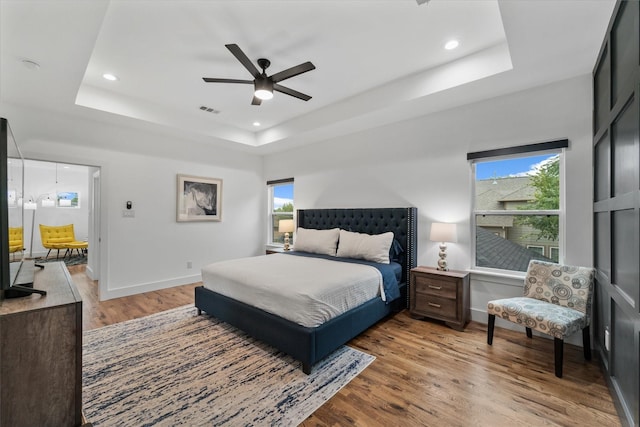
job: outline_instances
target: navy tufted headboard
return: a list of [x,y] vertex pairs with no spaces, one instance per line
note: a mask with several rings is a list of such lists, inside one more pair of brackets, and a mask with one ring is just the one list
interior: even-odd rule
[[371,208],[327,209],[303,209],[297,211],[297,226],[312,229],[324,229],[339,228],[350,231],[371,234],[379,234],[390,231],[394,233],[394,237],[400,244],[404,251],[403,273],[402,282],[408,283],[410,269],[415,267],[417,263],[417,208],[413,207],[405,208]]

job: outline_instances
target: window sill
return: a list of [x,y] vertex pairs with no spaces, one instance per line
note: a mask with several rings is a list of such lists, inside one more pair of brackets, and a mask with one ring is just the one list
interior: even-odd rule
[[526,273],[524,272],[506,272],[495,270],[487,270],[481,269],[475,268],[477,269],[469,269],[469,274],[499,278],[522,281],[525,279]]

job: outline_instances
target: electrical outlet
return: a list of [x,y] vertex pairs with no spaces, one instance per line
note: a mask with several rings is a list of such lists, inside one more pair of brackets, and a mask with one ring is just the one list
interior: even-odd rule
[[191,269],[192,267],[192,261],[187,261],[187,269]]

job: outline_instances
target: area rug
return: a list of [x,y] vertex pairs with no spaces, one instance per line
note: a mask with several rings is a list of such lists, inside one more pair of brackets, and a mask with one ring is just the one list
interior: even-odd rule
[[310,376],[303,373],[299,362],[225,323],[205,314],[198,316],[195,306],[185,306],[150,316],[84,332],[83,337],[83,409],[85,417],[94,425],[125,426],[229,425],[236,426],[295,426],[303,421],[371,363],[374,357],[344,345],[312,368]]
[[68,266],[86,264],[87,262],[87,255],[73,255],[64,257],[62,256],[56,258],[55,255],[52,255],[48,257],[43,257],[35,258],[35,263],[42,263],[62,261]]

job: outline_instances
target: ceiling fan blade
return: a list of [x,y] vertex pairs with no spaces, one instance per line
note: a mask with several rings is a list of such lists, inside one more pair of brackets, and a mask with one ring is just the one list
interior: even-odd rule
[[275,83],[315,69],[315,66],[310,62],[305,62],[305,63],[298,65],[282,71],[270,76],[270,79]]
[[224,46],[226,46],[231,52],[242,64],[251,74],[255,78],[260,77],[260,72],[249,58],[245,54],[238,45],[234,44],[228,44]]
[[261,101],[262,101],[261,99],[255,96],[254,95],[251,105],[261,105]]
[[278,84],[274,84],[273,87],[274,90],[300,99],[306,101],[310,100],[312,97],[310,96],[294,90],[283,86]]
[[250,84],[254,84],[253,80],[230,79],[222,78],[211,78],[203,77],[204,82],[225,83],[235,83]]

